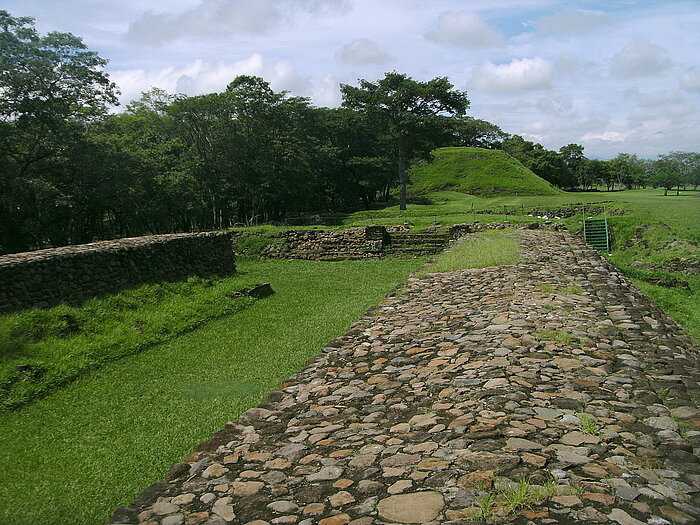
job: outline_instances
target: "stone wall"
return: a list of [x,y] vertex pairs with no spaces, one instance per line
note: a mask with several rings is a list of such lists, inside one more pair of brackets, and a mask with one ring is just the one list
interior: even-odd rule
[[230,233],[209,232],[201,233],[160,235],[121,239],[0,256],[0,313],[34,307],[47,308],[61,303],[78,304],[89,298],[150,282],[178,279],[196,275],[200,276],[223,275],[234,273],[236,269]]
[[377,258],[389,256],[420,256],[438,253],[448,246],[451,239],[449,231],[412,233],[401,227],[369,226],[344,230],[291,230],[280,233],[283,243],[267,246],[262,253],[262,257],[267,258],[326,260],[339,260]]

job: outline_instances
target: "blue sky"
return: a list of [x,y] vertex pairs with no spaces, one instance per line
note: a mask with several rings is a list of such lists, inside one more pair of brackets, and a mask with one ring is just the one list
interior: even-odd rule
[[423,80],[445,75],[459,88],[467,91],[471,100],[470,115],[494,122],[510,133],[516,133],[554,149],[571,142],[583,144],[588,157],[610,158],[622,151],[648,157],[673,150],[700,151],[700,52],[700,3],[696,1],[603,1],[498,0],[482,1],[432,0],[287,0],[66,0],[6,0],[4,8],[15,16],[34,16],[39,31],[65,31],[81,36],[89,47],[111,61],[106,70],[121,89],[124,104],[152,86],[189,95],[220,91],[238,74],[262,75],[275,89],[309,97],[316,105],[335,106],[340,103],[339,83],[355,83],[358,78],[376,79],[393,69]]

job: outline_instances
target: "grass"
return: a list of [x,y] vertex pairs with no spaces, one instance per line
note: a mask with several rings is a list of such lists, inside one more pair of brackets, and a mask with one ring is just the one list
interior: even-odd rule
[[519,246],[516,232],[500,231],[486,231],[468,236],[454,245],[448,250],[438,255],[434,262],[426,266],[417,272],[417,276],[422,277],[430,273],[446,272],[471,268],[478,268],[517,263],[519,258]]
[[267,393],[296,371],[329,340],[343,333],[366,310],[407,277],[424,259],[389,259],[383,260],[324,263],[309,261],[240,261],[241,278],[251,282],[269,281],[277,293],[225,318],[219,319],[174,340],[107,365],[20,409],[0,414],[0,470],[4,473],[0,490],[0,522],[4,525],[106,523],[115,507],[128,504],[150,483],[162,480],[168,467],[188,454],[198,444],[248,408],[261,402]]
[[573,340],[573,335],[569,332],[561,330],[556,330],[547,329],[541,330],[537,333],[538,338],[542,340],[549,340],[557,342],[561,344],[570,344]]
[[411,185],[410,190],[412,194],[420,194],[447,189],[474,195],[490,196],[502,194],[513,195],[554,195],[562,192],[536,175],[504,151],[475,148],[452,147],[438,149],[433,152],[434,158],[429,162],[420,163],[412,168],[410,172]]
[[151,284],[104,297],[90,300],[80,307],[62,305],[46,310],[36,309],[0,316],[0,409],[14,409],[106,364],[172,339],[208,321],[229,315],[251,305],[255,299],[248,297],[236,297],[234,293],[255,283],[244,275],[213,280],[192,277],[185,281]]
[[493,491],[487,491],[477,502],[476,511],[473,518],[487,523],[493,521],[499,517],[503,517],[514,514],[520,509],[529,508],[534,504],[549,499],[557,494],[556,482],[549,481],[542,485],[533,485],[525,479],[521,479],[520,482],[502,485],[497,485]]
[[592,416],[588,414],[584,413],[577,413],[576,416],[580,421],[579,428],[580,431],[586,433],[596,436],[600,436],[602,431],[602,427],[598,421]]

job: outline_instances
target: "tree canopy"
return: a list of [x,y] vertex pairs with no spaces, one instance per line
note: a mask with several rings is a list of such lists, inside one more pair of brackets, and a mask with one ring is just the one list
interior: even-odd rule
[[426,82],[416,81],[404,74],[391,72],[375,83],[360,78],[358,87],[342,84],[340,87],[343,98],[343,107],[360,112],[368,126],[378,131],[383,137],[395,163],[400,186],[400,209],[406,209],[407,164],[417,159],[426,157],[445,137],[449,130],[445,129],[444,122],[438,115],[453,116],[463,116],[469,106],[469,100],[466,93],[455,89],[446,77],[439,77]]

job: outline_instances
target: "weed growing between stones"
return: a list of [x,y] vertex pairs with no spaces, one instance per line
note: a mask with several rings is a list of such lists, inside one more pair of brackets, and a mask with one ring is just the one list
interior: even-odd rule
[[540,330],[537,334],[538,338],[542,340],[549,340],[557,342],[561,344],[570,344],[573,340],[573,335],[569,332],[561,330],[549,330]]
[[[524,478],[516,483],[502,484],[496,484],[493,490],[489,490],[477,501],[477,505],[471,518],[485,523],[493,523],[516,513],[520,510],[530,508],[537,502],[543,502],[557,495],[557,481],[550,480],[541,485],[534,485]],[[485,488],[475,487],[482,492]],[[572,493],[576,490],[572,488]]]
[[556,286],[549,284],[541,284],[537,286],[540,290],[547,294],[565,295],[580,294],[584,292],[584,289],[576,285]]

